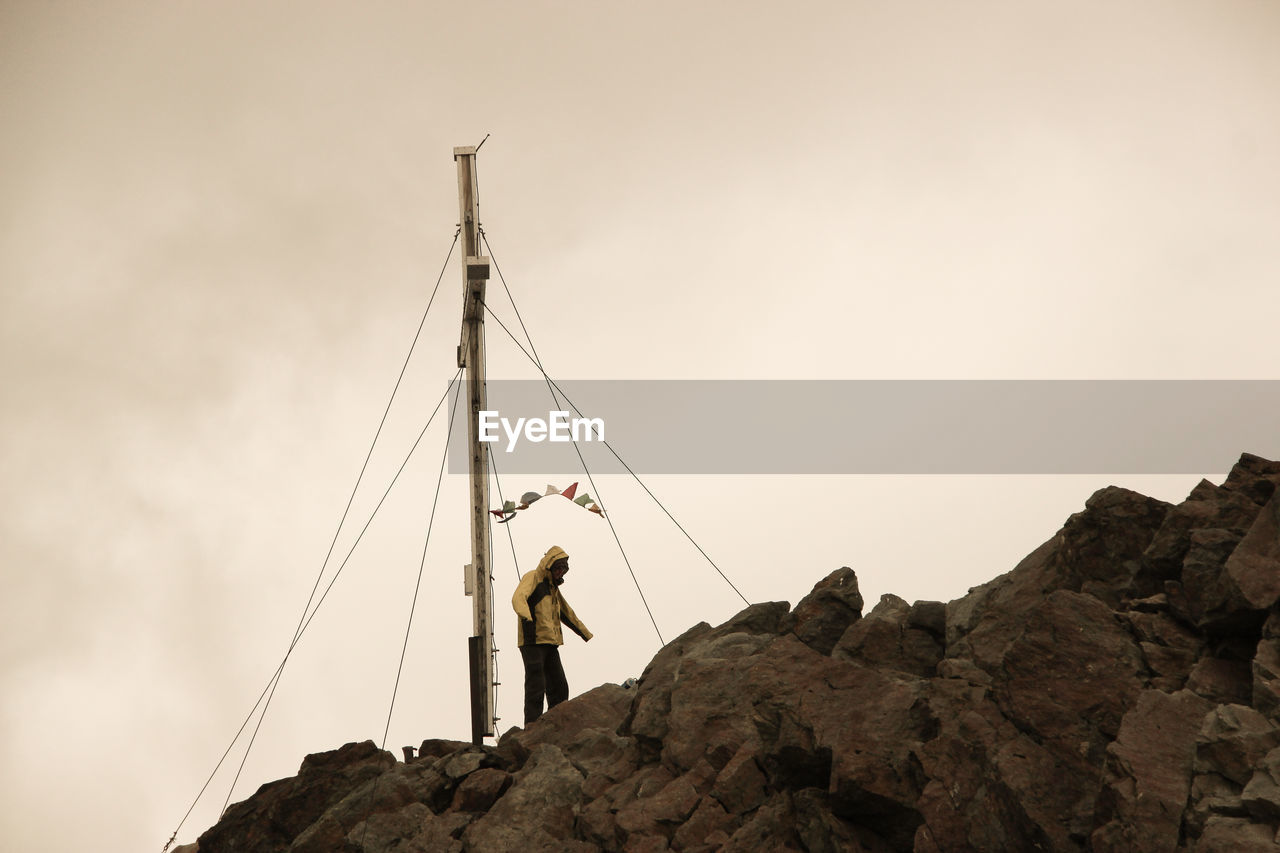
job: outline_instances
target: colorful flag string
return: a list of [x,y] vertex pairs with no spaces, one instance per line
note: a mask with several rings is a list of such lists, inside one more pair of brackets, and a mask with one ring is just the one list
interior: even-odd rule
[[603,516],[603,509],[587,492],[577,496],[578,483],[576,482],[562,490],[548,484],[545,492],[541,494],[532,491],[524,493],[521,497],[519,504],[510,500],[505,501],[501,509],[490,510],[491,514],[501,517],[498,523],[505,523],[515,517],[516,512],[527,509],[538,501],[547,496],[558,495],[563,497],[595,514]]

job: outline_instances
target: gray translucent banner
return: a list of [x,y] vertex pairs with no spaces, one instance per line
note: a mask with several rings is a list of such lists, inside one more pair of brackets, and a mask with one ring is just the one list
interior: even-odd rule
[[[545,381],[495,380],[488,382],[488,407],[513,430],[522,418],[561,422],[557,430],[568,435],[576,418],[602,419],[607,443],[636,474],[731,475],[900,474],[1203,474],[1226,472],[1242,451],[1280,459],[1280,381],[1276,380],[738,380],[583,380],[558,383],[565,395],[555,404]],[[498,474],[579,475],[583,469],[574,448],[579,448],[593,474],[625,473],[625,468],[595,435],[579,442],[533,441],[523,429],[514,443],[500,424],[495,424],[492,458]],[[466,428],[458,423],[449,447],[449,473],[467,473]]]

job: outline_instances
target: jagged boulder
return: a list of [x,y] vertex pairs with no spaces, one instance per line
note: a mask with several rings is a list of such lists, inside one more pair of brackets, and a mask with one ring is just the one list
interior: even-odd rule
[[1168,693],[1173,693],[1185,687],[1193,669],[1206,649],[1206,643],[1201,635],[1171,613],[1168,596],[1161,594],[1132,602],[1130,608],[1121,615],[1126,628],[1137,642],[1147,668],[1151,671],[1150,686]]
[[848,627],[831,652],[834,657],[884,668],[893,668],[905,673],[925,677],[933,675],[937,665],[943,657],[943,639],[945,632],[945,606],[937,602],[918,602],[913,606],[893,594],[885,594],[869,614]]
[[1259,505],[1246,494],[1201,481],[1184,502],[1170,509],[1149,545],[1142,555],[1138,579],[1143,592],[1148,595],[1162,592],[1164,581],[1179,579],[1187,555],[1192,546],[1192,535],[1202,531],[1214,531],[1239,538],[1246,533],[1259,511]]
[[371,741],[348,744],[337,750],[306,756],[296,776],[263,785],[251,798],[228,808],[220,821],[198,839],[199,850],[209,853],[221,851],[254,851],[258,853],[287,850],[315,824],[323,820],[338,820],[329,811],[343,803],[350,809],[350,795],[397,765],[394,756],[377,748]]
[[372,853],[443,851],[929,851],[1244,851],[1276,849],[1280,827],[1280,464],[1245,454],[1221,486],[1202,482],[1176,507],[1117,487],[1100,490],[1059,532],[1007,573],[947,604],[885,596],[865,617],[856,575],[845,567],[821,579],[793,611],[785,601],[752,605],[721,626],[696,625],[659,651],[633,689],[606,684],[553,708],[526,729],[513,729],[494,747],[429,739],[404,763],[364,742],[306,758],[297,776],[265,785],[200,838],[198,850]]
[[1249,606],[1258,610],[1265,610],[1280,600],[1280,498],[1273,495],[1259,513],[1244,537],[1232,551],[1225,562],[1226,574]]
[[1111,608],[1144,595],[1139,582],[1143,556],[1172,506],[1122,488],[1111,487],[1098,491],[1087,500],[1085,510],[1072,516],[1060,532],[1026,557],[1011,572],[971,590],[968,595],[946,605],[946,631],[947,657],[968,657],[989,671],[999,666],[1005,650],[1021,633],[1024,614],[1053,592],[1061,590],[1092,595]]
[[592,851],[597,848],[587,842],[573,839],[574,826],[581,809],[584,776],[556,745],[542,742],[534,748],[524,767],[516,773],[509,791],[467,828],[462,837],[464,848],[482,853],[502,853],[513,850],[536,851]]
[[861,618],[864,601],[859,589],[856,574],[848,567],[842,567],[819,582],[807,596],[784,618],[783,629],[795,633],[798,638],[822,654],[829,654],[850,624]]
[[1117,738],[1108,746],[1104,785],[1097,802],[1094,822],[1101,825],[1091,835],[1092,849],[1098,853],[1105,851],[1141,853],[1176,849],[1182,826],[1182,816],[1189,795],[1200,723],[1211,707],[1208,701],[1184,689],[1172,694],[1155,689],[1143,691],[1123,719]]
[[1272,461],[1250,453],[1244,453],[1233,467],[1222,487],[1228,491],[1242,494],[1259,506],[1266,504],[1280,488],[1280,461]]

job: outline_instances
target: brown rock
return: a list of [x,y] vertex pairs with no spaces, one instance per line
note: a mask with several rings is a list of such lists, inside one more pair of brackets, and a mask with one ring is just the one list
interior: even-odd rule
[[639,760],[638,748],[633,739],[615,734],[629,711],[637,692],[607,683],[545,712],[528,730],[513,729],[504,734],[497,750],[518,767],[535,747],[544,743],[554,744],[590,779],[597,776],[590,784],[596,788],[617,781],[635,770]]
[[671,709],[671,694],[685,652],[701,638],[712,632],[712,627],[705,622],[700,622],[661,648],[641,675],[631,707],[617,734],[632,735],[644,746],[654,750],[660,748],[668,730],[667,716]]
[[397,763],[393,755],[377,748],[370,740],[362,743],[349,743],[337,750],[306,756],[297,776],[264,785],[248,800],[231,806],[218,823],[198,838],[199,849],[205,853],[217,853],[247,850],[267,852],[288,850],[294,840],[354,790]]
[[1113,606],[1137,596],[1134,582],[1144,553],[1171,506],[1124,489],[1112,487],[1098,491],[1087,501],[1085,510],[1072,516],[1059,533],[1027,556],[1011,572],[973,589],[963,598],[946,604],[946,656],[973,659],[979,666],[994,674],[1009,643],[1021,634],[1025,613],[1055,590],[1084,591]]
[[1212,706],[1208,701],[1185,690],[1171,696],[1154,689],[1142,693],[1133,707],[1125,714],[1117,739],[1107,748],[1106,783],[1098,802],[1097,819],[1102,825],[1091,836],[1092,849],[1098,853],[1105,851],[1162,851],[1177,848],[1183,813],[1190,790],[1193,764],[1201,721]]
[[1192,531],[1188,552],[1182,564],[1181,588],[1186,600],[1186,612],[1178,614],[1200,627],[1221,633],[1218,627],[1221,622],[1228,630],[1236,612],[1249,609],[1248,603],[1224,570],[1226,560],[1244,536],[1236,531],[1214,528]]
[[891,659],[899,647],[899,637],[906,627],[910,606],[904,599],[886,592],[866,617],[851,624],[845,631],[832,651],[839,649],[843,658],[850,659],[861,657],[873,662]]
[[738,613],[725,623],[712,630],[708,635],[712,638],[737,633],[775,635],[786,632],[790,613],[790,605],[783,601],[752,604]]
[[1224,489],[1244,495],[1261,507],[1270,500],[1280,485],[1280,461],[1270,461],[1249,453],[1244,453],[1233,467],[1223,485]]
[[418,751],[417,760],[434,760],[473,746],[470,742],[440,739],[428,739],[423,741]]
[[622,849],[624,853],[662,853],[670,849],[667,840],[661,836],[637,835],[628,838]]
[[[700,762],[694,770],[673,779],[667,774],[651,776],[637,787],[635,798],[621,805],[616,814],[616,824],[628,837],[643,836],[659,837],[665,840],[670,839],[675,831],[687,821],[702,799],[702,795],[709,789],[716,772],[707,762]],[[663,779],[669,780],[662,784]]]
[[1205,657],[1197,662],[1190,673],[1185,687],[1215,704],[1248,704],[1251,700],[1253,690],[1251,666],[1249,662],[1209,657]]
[[795,822],[789,796],[785,793],[780,793],[760,808],[720,847],[721,853],[757,853],[761,851],[794,851],[798,853],[803,849],[794,828]]
[[1273,828],[1267,825],[1258,823],[1246,818],[1214,816],[1208,820],[1203,833],[1188,849],[1194,853],[1274,853],[1277,847]]
[[1059,588],[1070,580],[1055,573],[1052,559],[1061,546],[1062,532],[1029,554],[1011,571],[977,587],[972,588],[966,596],[946,603],[946,633],[945,644],[948,658],[970,659],[989,673],[998,668],[1003,649],[1019,631],[1019,620],[1008,617],[1013,613],[1034,605],[1052,588]]
[[1226,572],[1249,605],[1255,609],[1267,609],[1280,600],[1280,500],[1273,495],[1264,507],[1247,533],[1226,561]]
[[1152,612],[1132,609],[1122,616],[1128,624],[1129,631],[1138,639],[1142,656],[1153,675],[1151,686],[1172,693],[1183,688],[1190,673],[1205,646],[1204,640],[1183,623],[1160,611]]
[[1241,799],[1244,806],[1254,818],[1274,825],[1280,823],[1280,748],[1272,750],[1265,756],[1242,792]]
[[1195,767],[1196,773],[1215,773],[1242,787],[1248,782],[1264,756],[1280,743],[1280,729],[1254,709],[1240,705],[1219,705],[1206,715],[1202,723],[1197,745]]
[[898,596],[886,594],[866,617],[851,624],[831,652],[832,656],[845,660],[861,662],[874,667],[892,669],[920,676],[933,676],[944,652],[939,636],[928,630],[911,626],[911,614],[914,609]]
[[1128,604],[1128,610],[1139,613],[1152,614],[1167,613],[1169,609],[1169,603],[1167,594],[1160,592],[1144,598],[1138,598],[1131,600]]
[[574,764],[590,778],[597,777],[602,781],[615,782],[634,772],[639,762],[638,750],[633,739],[619,736],[610,732],[594,729],[590,729],[580,733],[562,748]]
[[677,828],[672,838],[672,848],[678,850],[688,850],[693,849],[715,837],[722,837],[726,842],[730,834],[736,830],[741,821],[727,812],[714,797],[704,797],[688,820]]
[[1123,619],[1128,623],[1130,630],[1139,640],[1170,648],[1190,651],[1196,658],[1205,645],[1203,638],[1189,628],[1185,622],[1175,619],[1163,612],[1147,612],[1130,610],[1123,615]]
[[1272,639],[1263,639],[1259,641],[1255,655],[1250,665],[1252,680],[1252,690],[1249,704],[1269,718],[1276,719],[1280,714],[1280,640]]
[[584,807],[577,819],[574,834],[601,849],[618,849],[622,836],[617,825],[616,813],[609,798],[601,796],[593,799]]
[[864,601],[859,590],[856,574],[849,567],[843,567],[829,575],[813,587],[812,591],[800,602],[784,622],[783,629],[792,631],[805,643],[823,654],[829,654],[848,626],[861,618]]
[[[829,794],[836,816],[867,827],[896,843],[909,844],[921,817],[914,807],[924,783],[914,751],[935,734],[938,723],[929,710],[924,680],[877,672],[870,668],[821,656],[788,637],[782,637],[751,672],[762,683],[780,685],[757,709],[762,716],[758,723],[766,744],[766,769],[791,766],[792,777],[779,773],[777,782],[794,784],[830,756]],[[795,755],[810,755],[808,766],[795,760]]]
[[701,798],[693,780],[687,774],[670,781],[660,791],[640,797],[618,810],[616,817],[617,826],[629,835],[647,835],[669,839],[671,835],[693,812]]
[[768,798],[767,781],[755,757],[757,749],[744,744],[717,776],[710,794],[721,806],[728,815],[742,815],[755,809]]
[[1059,572],[1072,580],[1072,585],[1063,587],[1095,595],[1113,607],[1130,598],[1146,596],[1162,590],[1141,583],[1142,557],[1162,525],[1172,505],[1122,488],[1108,487],[1097,492],[1087,500],[1085,511],[1072,516],[1062,530],[1062,547],[1057,556],[1060,563]]
[[419,833],[424,826],[435,819],[431,810],[421,803],[411,803],[396,811],[374,813],[356,824],[345,837],[324,847],[314,848],[328,851],[344,849],[362,853],[395,849],[402,840],[408,839]]
[[479,769],[485,763],[487,755],[483,748],[478,747],[468,747],[437,760],[435,767],[442,775],[456,783]]
[[[984,699],[980,682],[950,678],[935,680],[930,704],[942,727],[939,736],[919,750],[925,775],[932,780],[921,795],[920,810],[938,849],[1072,849],[1083,845],[1094,826],[1095,801],[1101,788],[1100,767],[1125,715],[1142,689],[1146,670],[1136,642],[1115,614],[1095,596],[1060,589],[1034,598],[1024,590],[1025,604],[1021,612],[992,611],[967,633],[963,633],[963,612],[949,607],[949,630],[960,629],[938,671],[951,674],[951,656],[968,651],[992,675],[992,703]],[[1043,548],[1022,565],[1028,574],[1043,569],[1055,548]]]
[[1150,687],[1171,693],[1184,688],[1191,669],[1196,661],[1193,653],[1183,650],[1169,648],[1144,642],[1139,644],[1144,659],[1152,672]]
[[408,826],[408,816],[421,816],[421,809],[412,809],[401,815],[406,808],[414,804],[429,813],[439,809],[448,799],[450,780],[439,773],[435,767],[419,762],[408,764],[396,764],[385,772],[363,783],[327,809],[310,826],[295,837],[289,849],[293,853],[321,853],[340,848],[344,838],[350,838],[357,827],[368,824],[361,836],[374,827],[384,834],[395,832]]
[[971,660],[964,658],[944,658],[937,666],[937,674],[939,678],[960,679],[976,686],[989,687],[993,682],[992,676]]
[[819,740],[814,727],[814,720],[799,709],[789,707],[779,701],[761,705],[754,721],[764,741],[758,748],[758,760],[771,786],[776,789],[799,789],[807,787],[828,788],[832,778],[832,746]]
[[825,792],[812,788],[806,788],[795,792],[792,796],[796,832],[803,848],[810,853],[841,853],[841,851],[860,850],[855,827],[833,815],[830,801]]
[[[1024,614],[1024,630],[1003,652],[1000,671],[996,673],[993,695],[1003,712],[1021,729],[1035,734],[1062,762],[1081,768],[1101,766],[1106,746],[1118,733],[1120,722],[1141,689],[1144,667],[1139,648],[1114,614],[1095,597],[1059,589]],[[1084,784],[1080,789],[1081,796],[1088,796],[1092,784]]]
[[690,769],[705,756],[714,764],[722,764],[746,742],[758,744],[759,738],[753,720],[753,701],[757,692],[743,689],[759,656],[757,645],[761,639],[737,632],[709,642],[686,657],[681,664],[679,680],[671,692],[668,718],[670,733],[665,740],[661,753],[664,763],[681,771]]
[[512,785],[487,813],[477,819],[468,827],[463,836],[464,846],[473,851],[547,851],[594,850],[594,846],[571,838],[576,818],[581,808],[582,775],[555,745],[541,744],[533,749],[525,766],[514,775]]
[[405,840],[402,847],[379,848],[379,851],[393,849],[398,853],[462,853],[463,845],[460,838],[466,827],[475,815],[467,813],[448,812],[429,819]]
[[457,811],[487,811],[511,783],[511,775],[502,770],[494,768],[485,768],[472,773],[457,787],[451,808]]
[[653,796],[676,778],[674,773],[661,764],[652,764],[642,768],[632,775],[607,789],[599,797],[606,801],[614,812],[624,808],[638,799]]
[[1191,537],[1197,530],[1218,529],[1228,535],[1243,536],[1258,513],[1258,505],[1247,496],[1201,481],[1186,501],[1170,509],[1143,556],[1138,585],[1139,591],[1160,592],[1164,580],[1178,580],[1182,573],[1183,563],[1191,547]]
[[940,641],[945,637],[946,623],[946,606],[943,602],[933,601],[917,601],[912,604],[907,617],[907,623],[908,627],[926,631]]
[[548,710],[528,729],[513,728],[503,735],[502,744],[517,743],[527,753],[541,743],[552,743],[563,748],[575,739],[581,731],[595,730],[615,732],[627,715],[637,692],[614,684],[603,684],[576,697],[570,702],[564,702]]
[[1242,787],[1215,773],[1198,773],[1193,777],[1188,806],[1184,813],[1184,825],[1189,837],[1197,838],[1202,834],[1209,819],[1215,816],[1248,817],[1248,812],[1242,802]]

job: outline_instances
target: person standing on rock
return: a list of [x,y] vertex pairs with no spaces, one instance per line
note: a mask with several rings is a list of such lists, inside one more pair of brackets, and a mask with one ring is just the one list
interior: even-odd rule
[[525,689],[524,720],[526,726],[542,715],[544,695],[548,709],[568,699],[568,686],[558,650],[563,643],[562,622],[588,642],[593,636],[573,611],[559,590],[569,569],[569,560],[566,551],[553,545],[545,554],[536,568],[523,576],[512,598],[512,605],[518,617],[518,643],[525,667]]

